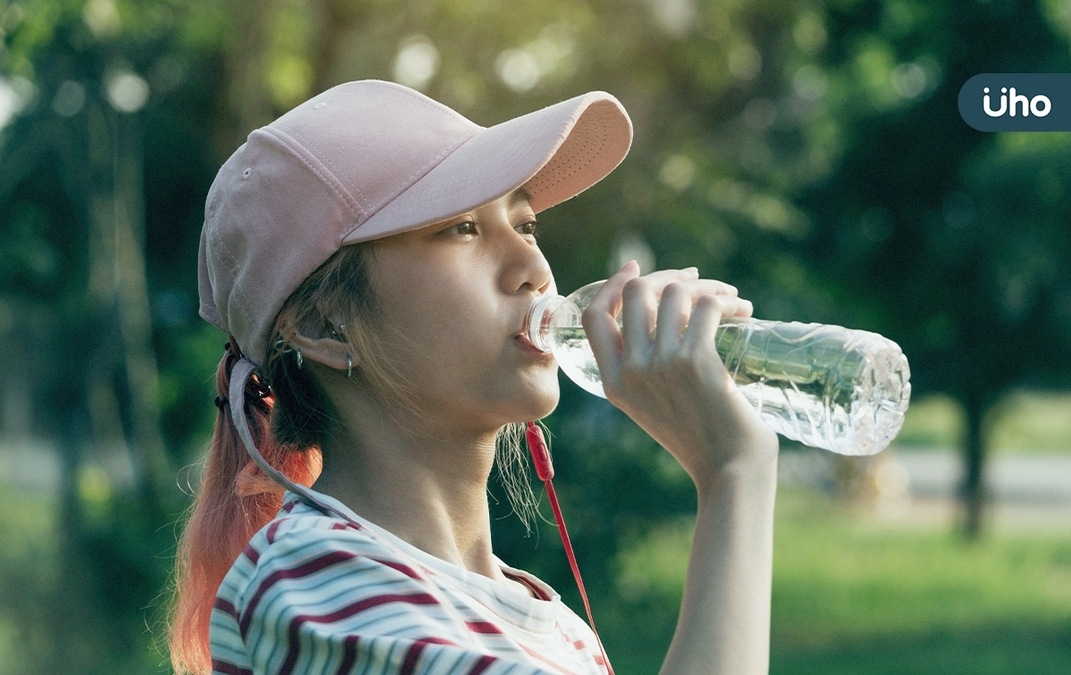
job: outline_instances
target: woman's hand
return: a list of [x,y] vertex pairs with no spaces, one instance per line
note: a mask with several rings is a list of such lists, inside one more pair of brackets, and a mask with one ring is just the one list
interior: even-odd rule
[[[607,397],[677,458],[701,491],[726,468],[759,469],[772,465],[778,446],[775,436],[737,389],[715,349],[715,332],[722,318],[751,316],[751,303],[738,297],[736,288],[718,281],[699,279],[695,269],[660,271],[640,278],[637,264],[629,263],[606,281],[583,314],[583,324],[597,361]],[[620,312],[623,324],[619,329],[616,317]]]
[[[750,317],[752,304],[737,297],[736,289],[720,282],[698,279],[696,270],[664,271],[640,277],[636,263],[630,263],[606,282],[583,314],[583,324],[600,368],[603,385],[609,400],[624,411],[675,457],[697,484],[698,500],[695,529],[678,625],[661,671],[664,675],[764,675],[768,672],[774,502],[778,440],[738,390],[715,350],[715,331],[723,316]],[[624,324],[619,328],[615,318],[620,310]]]

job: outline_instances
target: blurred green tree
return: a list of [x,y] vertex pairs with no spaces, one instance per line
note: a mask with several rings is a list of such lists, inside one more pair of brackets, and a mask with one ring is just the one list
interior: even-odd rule
[[1008,0],[976,4],[966,13],[954,3],[888,1],[835,4],[828,13],[829,45],[820,65],[829,81],[828,114],[847,133],[840,161],[825,181],[799,192],[797,202],[812,215],[812,228],[799,249],[812,275],[838,289],[840,307],[831,315],[884,332],[900,341],[910,359],[917,393],[940,392],[954,396],[966,412],[963,489],[965,534],[977,537],[982,525],[988,411],[1013,386],[1067,386],[1071,373],[1071,275],[1067,254],[1071,244],[1071,196],[1066,179],[1071,163],[1071,137],[1067,134],[986,134],[972,130],[958,117],[958,89],[973,75],[985,72],[1065,72],[1071,70],[1071,17],[1066,4]]
[[[174,536],[165,526],[184,505],[175,483],[175,441],[182,441],[190,411],[178,397],[182,388],[200,389],[205,374],[179,367],[173,354],[165,353],[163,367],[169,374],[169,406],[161,407],[158,343],[182,338],[171,324],[182,295],[177,292],[167,246],[196,247],[197,222],[214,159],[206,156],[198,121],[211,116],[212,109],[184,105],[191,89],[201,101],[216,99],[186,72],[219,37],[221,25],[204,21],[212,5],[121,3],[99,1],[6,3],[0,11],[4,36],[3,83],[9,112],[0,157],[0,276],[3,280],[0,300],[6,319],[0,342],[27,359],[7,362],[10,378],[30,402],[23,429],[3,431],[51,440],[60,454],[57,583],[49,589],[12,588],[14,595],[44,591],[46,611],[36,615],[44,623],[19,626],[31,648],[24,656],[35,672],[63,672],[75,664],[85,673],[145,670],[160,662],[146,647],[143,613],[163,586]],[[193,19],[186,11],[204,9]]]

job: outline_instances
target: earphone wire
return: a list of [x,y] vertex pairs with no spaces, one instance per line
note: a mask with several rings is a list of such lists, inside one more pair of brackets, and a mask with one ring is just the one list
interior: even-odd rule
[[598,645],[604,665],[610,675],[614,674],[601,639],[596,628],[590,604],[556,493],[554,489],[552,480],[554,473],[552,462],[541,428],[530,420],[526,425],[526,440],[535,468],[537,476],[544,484],[569,564],[585,609],[589,623]]

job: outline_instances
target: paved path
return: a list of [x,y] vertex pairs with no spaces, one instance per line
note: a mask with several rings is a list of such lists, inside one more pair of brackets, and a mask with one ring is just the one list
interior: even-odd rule
[[[992,456],[986,466],[985,482],[993,499],[1004,502],[1044,504],[1071,504],[1071,452],[1065,455],[1027,455],[1017,454]],[[962,460],[956,452],[939,452],[911,449],[897,449],[890,455],[905,468],[909,477],[911,494],[921,496],[954,496],[962,479]]]
[[[957,497],[962,479],[962,461],[958,452],[948,449],[934,449],[894,447],[875,457],[847,460],[860,463],[857,468],[868,472],[874,488],[874,504],[878,513],[888,519],[912,522],[955,522],[959,513]],[[992,456],[984,469],[990,504],[989,519],[1006,529],[1037,528],[1071,531],[1071,450],[1066,454],[1004,454]],[[842,460],[831,453],[809,450],[782,452],[779,477],[783,483],[800,484],[827,491],[835,489],[837,471],[843,469]]]
[[[1000,501],[1034,503],[1071,504],[1071,450],[1066,455],[1050,454],[1043,455],[1013,454],[991,456],[985,468],[985,482],[993,499]],[[879,468],[884,464],[899,465],[906,474],[908,492],[920,497],[953,497],[957,494],[962,477],[962,460],[958,453],[949,449],[893,448],[879,455],[860,460]],[[807,484],[818,488],[831,486],[838,459],[832,454],[814,450],[782,453],[782,482]]]

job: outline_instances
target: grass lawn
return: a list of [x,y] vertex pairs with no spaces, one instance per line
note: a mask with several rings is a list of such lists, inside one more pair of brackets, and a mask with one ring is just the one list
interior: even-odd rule
[[0,511],[0,587],[0,675],[19,675],[32,672],[33,655],[50,647],[49,638],[36,628],[46,623],[51,609],[42,600],[44,590],[57,584],[57,571],[51,562],[55,557],[55,539],[51,531],[55,520],[53,510],[48,501],[10,495],[0,487],[0,493],[4,498],[4,509]]
[[[945,529],[889,527],[824,496],[796,489],[783,489],[778,498],[775,558],[771,674],[778,675],[920,674],[927,675],[1028,673],[1039,675],[1071,673],[1071,536],[1060,534],[993,532],[971,545]],[[651,533],[619,559],[621,606],[602,610],[608,616],[601,626],[618,675],[656,673],[673,630],[685,569],[691,523],[684,522]]]
[[[1071,393],[1011,390],[992,409],[986,421],[986,427],[990,433],[989,446],[994,453],[1046,453],[1065,454],[1071,452]],[[907,412],[903,428],[896,440],[901,445],[949,449],[958,448],[962,442],[965,422],[964,412],[957,402],[947,396],[934,395],[913,400]]]

